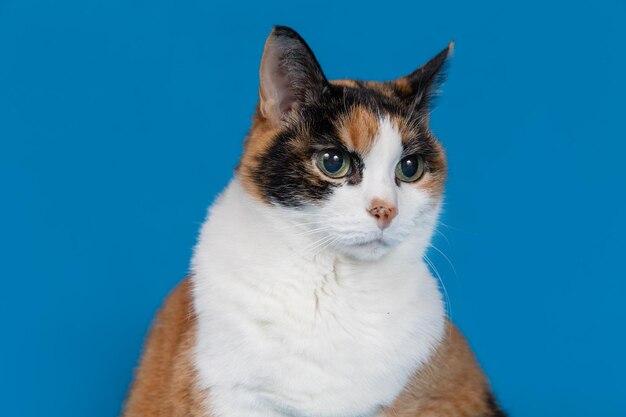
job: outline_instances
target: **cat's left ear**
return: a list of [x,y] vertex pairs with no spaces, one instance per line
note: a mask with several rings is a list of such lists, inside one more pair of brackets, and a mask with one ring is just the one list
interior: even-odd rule
[[328,82],[319,64],[310,48],[302,38],[292,29],[282,26],[276,26],[267,39],[260,67],[259,109],[262,115],[275,125],[279,125],[287,116],[297,111],[305,104],[319,99],[328,88]]
[[450,42],[450,44],[425,64],[410,74],[406,76],[399,78],[391,82],[397,95],[406,102],[415,108],[422,108],[428,110],[431,104],[433,99],[437,94],[437,90],[445,80],[447,63],[453,52],[454,42]]

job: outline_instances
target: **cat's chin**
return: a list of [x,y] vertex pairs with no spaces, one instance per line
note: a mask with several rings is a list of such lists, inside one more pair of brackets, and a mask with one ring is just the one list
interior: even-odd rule
[[381,238],[368,241],[342,245],[336,248],[346,256],[362,261],[375,261],[380,259],[387,254],[394,247]]

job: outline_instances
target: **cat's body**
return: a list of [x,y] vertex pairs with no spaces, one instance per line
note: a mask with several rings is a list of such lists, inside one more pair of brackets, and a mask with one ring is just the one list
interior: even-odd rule
[[500,416],[487,383],[461,335],[447,320],[437,284],[422,259],[438,217],[446,162],[441,148],[427,129],[427,102],[439,71],[450,51],[445,51],[415,73],[391,83],[327,82],[307,45],[290,29],[277,28],[268,39],[261,69],[260,105],[235,178],[211,209],[201,233],[192,264],[192,275],[171,295],[153,327],[124,415],[129,416],[297,417],[462,416]]

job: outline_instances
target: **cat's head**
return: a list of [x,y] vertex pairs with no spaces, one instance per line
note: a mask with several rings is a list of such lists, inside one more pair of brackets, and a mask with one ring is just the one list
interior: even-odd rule
[[319,242],[340,252],[363,260],[378,259],[399,243],[412,238],[423,250],[429,241],[437,219],[446,175],[446,165],[444,151],[429,129],[429,112],[432,99],[443,78],[443,69],[451,51],[451,45],[414,72],[392,81],[378,82],[348,80],[328,81],[306,42],[294,30],[284,27],[276,27],[267,39],[260,69],[260,99],[237,172],[239,178],[246,191],[265,204],[281,208],[280,212],[306,227]]

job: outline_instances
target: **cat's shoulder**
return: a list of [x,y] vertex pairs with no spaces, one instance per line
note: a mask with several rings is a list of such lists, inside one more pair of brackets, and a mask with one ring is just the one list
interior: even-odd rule
[[[421,415],[440,415],[496,417],[505,417],[504,413],[499,407],[494,398],[489,383],[471,350],[467,341],[461,332],[450,320],[446,320],[445,337],[426,365],[418,370],[413,376],[403,391],[384,415],[399,417]],[[446,410],[446,414],[441,414],[442,410]]]
[[170,292],[154,321],[146,341],[140,365],[136,372],[135,380],[129,394],[123,414],[124,417],[134,417],[154,415],[185,415],[191,417],[207,416],[204,407],[204,395],[197,387],[196,381],[197,377],[193,361],[193,352],[196,340],[196,316],[193,309],[192,285],[188,276]]
[[195,332],[196,316],[193,307],[192,285],[190,276],[187,276],[174,287],[167,296],[155,318],[149,336],[148,343],[155,339],[163,338],[162,342],[166,342],[169,348],[174,349],[187,338],[191,337]]

